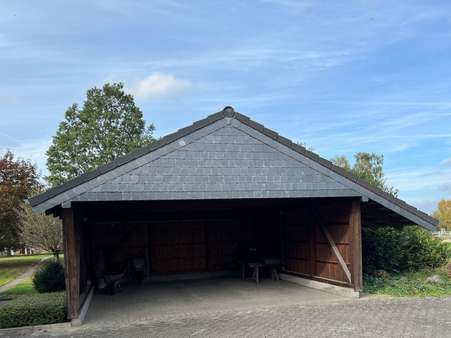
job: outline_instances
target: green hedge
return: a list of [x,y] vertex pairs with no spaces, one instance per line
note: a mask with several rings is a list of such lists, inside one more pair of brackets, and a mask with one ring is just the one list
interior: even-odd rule
[[371,274],[381,270],[391,273],[396,273],[410,271],[417,271],[423,269],[439,267],[447,262],[450,256],[450,251],[449,246],[432,237],[431,233],[416,226],[407,226],[401,229],[396,229],[391,227],[367,228],[363,228],[363,263],[364,273]]
[[64,292],[60,292],[56,293],[48,293],[25,295],[21,295],[2,306],[0,306],[0,328],[2,328],[48,324],[62,322],[66,321],[67,316],[66,307],[66,296]]

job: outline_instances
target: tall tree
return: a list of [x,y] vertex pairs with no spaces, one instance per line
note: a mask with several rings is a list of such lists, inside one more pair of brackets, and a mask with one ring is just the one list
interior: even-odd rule
[[58,185],[68,180],[93,169],[152,141],[154,128],[153,123],[146,127],[142,112],[135,104],[133,96],[125,93],[122,83],[106,84],[101,88],[95,87],[87,91],[86,98],[81,109],[76,103],[69,107],[65,114],[65,119],[61,122],[51,145],[47,152],[47,165],[50,174],[46,178],[50,185]]
[[28,161],[18,159],[16,160],[12,152],[7,151],[0,160],[0,249],[11,248],[16,248],[20,246],[20,240],[18,224],[19,218],[17,209],[25,199],[41,188],[36,167]]
[[42,214],[38,214],[33,212],[30,206],[23,204],[18,210],[19,218],[19,229],[22,242],[25,246],[46,251],[52,252],[58,262],[59,260],[59,255],[62,250],[62,228],[61,221],[57,218],[56,218]]
[[433,213],[433,217],[434,217],[439,220],[439,227],[448,231],[451,231],[451,200],[446,200],[444,199],[438,202],[437,210]]
[[383,170],[384,156],[379,154],[363,152],[359,152],[354,155],[355,162],[352,166],[345,156],[338,156],[331,160],[334,164],[344,169],[349,171],[359,178],[380,189],[394,196],[397,196],[398,190],[387,184]]

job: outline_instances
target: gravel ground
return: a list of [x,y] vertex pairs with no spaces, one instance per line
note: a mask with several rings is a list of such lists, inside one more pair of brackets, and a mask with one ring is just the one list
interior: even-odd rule
[[284,305],[235,311],[231,310],[194,314],[182,314],[146,321],[106,327],[91,325],[77,328],[27,329],[0,333],[0,336],[24,336],[97,337],[451,337],[451,298],[370,298],[350,301],[311,305]]

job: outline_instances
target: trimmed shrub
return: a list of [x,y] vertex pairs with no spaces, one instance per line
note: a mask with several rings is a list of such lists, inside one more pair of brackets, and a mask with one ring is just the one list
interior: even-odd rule
[[33,280],[33,284],[36,290],[41,293],[56,292],[65,290],[65,283],[64,268],[59,262],[55,261],[44,262],[46,263],[35,273]]
[[433,238],[429,232],[416,226],[407,226],[401,229],[396,229],[391,227],[367,228],[363,228],[363,263],[364,273],[373,274],[377,271],[383,270],[391,273],[395,273],[407,271],[417,271],[421,269],[438,267],[446,263],[450,256],[450,252],[447,246],[438,240]]
[[66,296],[64,292],[59,292],[57,293],[38,294],[26,295],[22,295],[0,307],[0,328],[2,328],[48,324],[62,322],[66,321],[67,314],[66,309]]

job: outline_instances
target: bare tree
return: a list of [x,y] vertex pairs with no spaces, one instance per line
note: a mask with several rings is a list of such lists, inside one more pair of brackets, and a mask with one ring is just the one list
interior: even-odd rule
[[23,200],[39,190],[41,186],[37,169],[31,162],[20,159],[16,159],[12,152],[6,150],[5,154],[0,156],[0,250],[21,248],[22,246],[19,233],[18,222],[19,221],[17,211]]
[[62,250],[62,227],[61,222],[59,219],[44,215],[34,213],[30,206],[23,204],[18,211],[19,215],[19,227],[22,240],[25,245],[34,248],[52,252],[58,262],[59,260],[59,255]]

